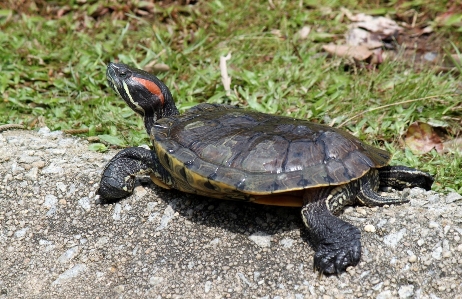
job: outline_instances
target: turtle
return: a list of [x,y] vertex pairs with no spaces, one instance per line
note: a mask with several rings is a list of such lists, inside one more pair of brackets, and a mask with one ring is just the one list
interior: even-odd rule
[[387,151],[367,144],[344,130],[295,118],[262,113],[230,105],[202,103],[180,114],[166,85],[155,76],[145,71],[120,63],[108,63],[106,76],[109,86],[138,114],[144,119],[144,124],[152,143],[152,149],[133,147],[123,149],[112,158],[104,168],[98,191],[101,203],[117,201],[132,194],[137,175],[149,175],[153,182],[160,187],[213,198],[251,202],[259,204],[300,207],[302,219],[307,230],[307,237],[314,250],[314,268],[322,274],[337,274],[345,271],[348,266],[357,266],[361,256],[361,232],[357,227],[337,217],[346,205],[362,204],[370,207],[404,203],[408,201],[406,194],[397,198],[379,194],[377,189],[385,187],[399,189],[418,187],[429,190],[434,180],[430,174],[416,169],[399,165],[390,167],[391,154]]

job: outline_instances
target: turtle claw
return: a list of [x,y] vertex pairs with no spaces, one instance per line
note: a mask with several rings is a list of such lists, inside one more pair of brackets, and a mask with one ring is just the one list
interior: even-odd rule
[[100,204],[110,203],[126,197],[130,195],[134,189],[135,179],[131,177],[129,180],[125,181],[118,180],[110,177],[103,176],[101,181],[100,186],[96,193],[96,194],[100,196],[99,201]]
[[314,259],[314,268],[321,273],[329,275],[335,274],[337,275],[345,271],[347,267],[356,265],[360,262],[361,252],[360,233],[358,229],[354,227],[355,231],[341,234],[336,234],[337,238],[332,238],[330,243],[327,240],[319,245],[316,251]]

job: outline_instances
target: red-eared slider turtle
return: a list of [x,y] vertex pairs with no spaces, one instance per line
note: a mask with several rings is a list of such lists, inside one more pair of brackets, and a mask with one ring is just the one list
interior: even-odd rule
[[387,166],[391,155],[386,151],[367,145],[347,132],[327,126],[296,119],[250,111],[227,105],[201,104],[180,115],[174,103],[169,89],[156,77],[144,71],[121,64],[109,63],[107,70],[108,83],[125,101],[130,107],[144,118],[146,129],[152,140],[153,150],[136,147],[127,148],[118,153],[105,168],[98,191],[102,202],[123,198],[132,193],[136,174],[149,174],[154,182],[161,187],[222,199],[240,200],[263,204],[302,207],[301,214],[315,251],[314,266],[320,271],[328,274],[341,272],[349,265],[355,266],[359,261],[361,253],[360,232],[358,228],[334,216],[340,212],[344,206],[359,203],[369,206],[377,206],[407,202],[406,198],[394,198],[382,196],[376,193],[380,185],[402,189],[406,187],[420,187],[429,190],[434,180],[429,174],[403,166]]

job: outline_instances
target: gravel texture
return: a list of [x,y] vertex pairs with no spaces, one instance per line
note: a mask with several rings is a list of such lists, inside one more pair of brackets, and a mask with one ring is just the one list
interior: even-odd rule
[[462,288],[462,196],[455,193],[444,195],[413,188],[410,192],[410,204],[378,208],[348,207],[341,217],[360,228],[362,233],[363,255],[359,265],[338,276],[321,277],[312,270],[313,251],[307,242],[299,209],[274,207],[215,200],[159,189],[145,179],[141,180],[133,196],[112,205],[98,205],[95,194],[103,167],[116,151],[102,154],[89,151],[87,141],[42,128],[39,132],[27,131],[5,131],[0,134],[0,298],[314,298],[461,298]]

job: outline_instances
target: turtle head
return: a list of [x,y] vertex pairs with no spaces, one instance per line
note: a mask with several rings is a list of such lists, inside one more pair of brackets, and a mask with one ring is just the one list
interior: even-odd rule
[[173,101],[172,95],[166,85],[155,76],[147,72],[129,66],[121,63],[109,63],[106,72],[108,84],[129,106],[132,109],[143,117],[148,134],[151,134],[151,129],[156,121],[161,118],[179,114],[177,109]]

